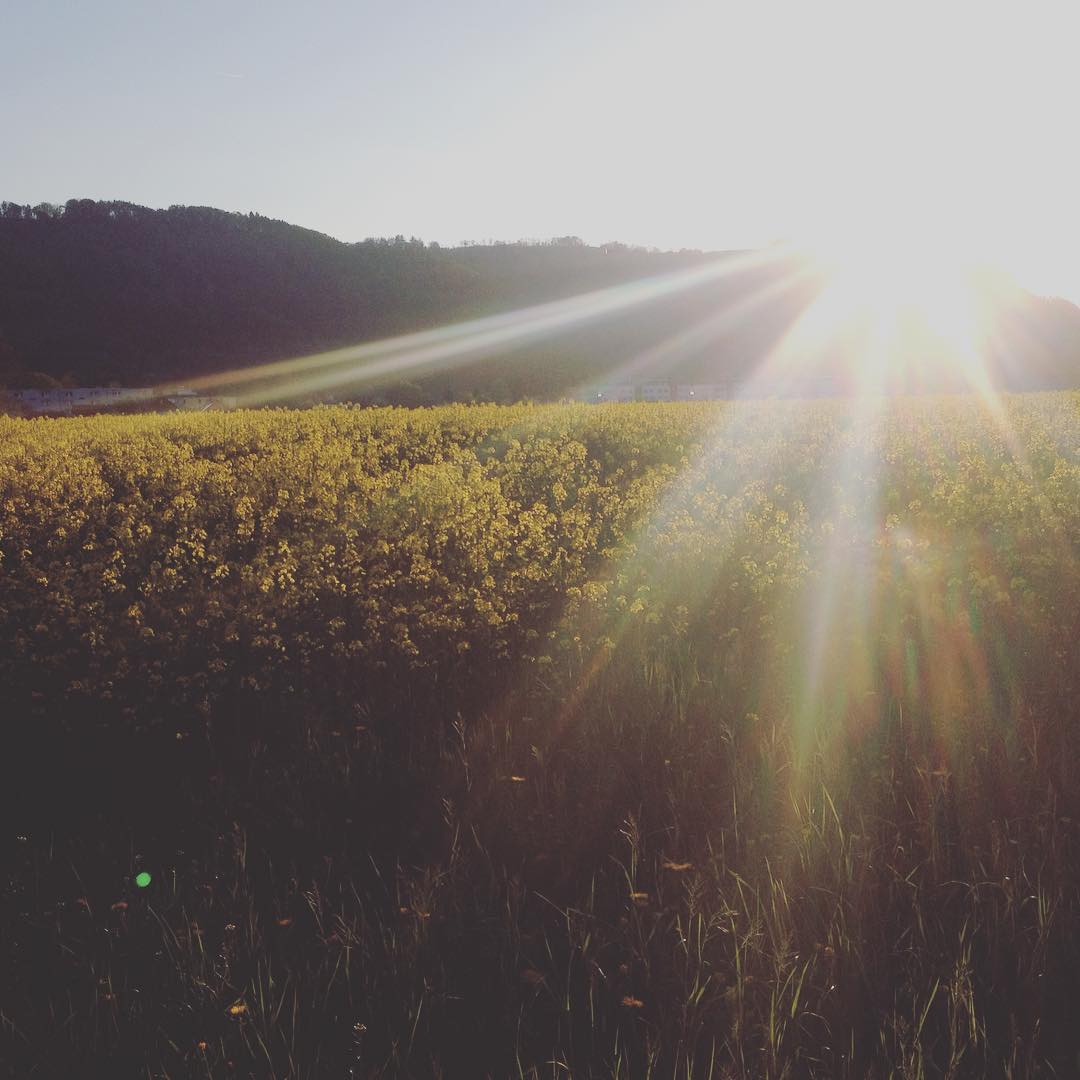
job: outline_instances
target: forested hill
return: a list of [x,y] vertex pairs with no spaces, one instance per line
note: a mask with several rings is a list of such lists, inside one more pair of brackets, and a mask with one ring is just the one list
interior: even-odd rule
[[[8,382],[35,371],[87,385],[110,381],[143,384],[183,378],[310,353],[496,313],[704,264],[702,253],[651,253],[612,245],[591,248],[570,237],[544,245],[503,244],[446,249],[402,237],[347,244],[316,232],[258,216],[192,206],[155,210],[126,203],[72,200],[63,208],[4,206],[0,210],[0,334],[14,353]],[[471,393],[489,399],[557,395],[699,319],[717,304],[716,291],[684,295],[540,341],[472,368],[424,379],[424,392],[434,400]],[[768,320],[756,320],[748,329],[759,336]],[[738,288],[755,287],[748,274]],[[741,353],[761,351],[758,342]]]
[[[11,387],[58,379],[85,386],[112,382],[139,385],[178,380],[319,351],[510,310],[609,286],[701,267],[718,256],[699,252],[659,253],[612,244],[594,247],[569,237],[542,244],[495,244],[445,248],[402,237],[349,243],[260,215],[178,206],[159,211],[124,202],[69,201],[65,206],[0,204],[0,381]],[[557,396],[630,363],[638,378],[665,377],[710,381],[744,377],[774,345],[822,286],[789,261],[779,260],[573,326],[463,367],[412,373],[412,384],[385,384],[379,391],[391,400],[430,401],[475,397],[490,400]],[[993,376],[1013,388],[1080,384],[1080,310],[1065,302],[1043,300],[1010,288],[1002,303],[999,288]]]

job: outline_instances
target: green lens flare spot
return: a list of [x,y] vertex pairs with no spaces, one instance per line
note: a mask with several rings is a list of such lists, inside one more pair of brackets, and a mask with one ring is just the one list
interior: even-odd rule
[[141,888],[146,888],[151,883],[151,876],[147,871],[142,871],[136,875],[135,880],[136,885]]

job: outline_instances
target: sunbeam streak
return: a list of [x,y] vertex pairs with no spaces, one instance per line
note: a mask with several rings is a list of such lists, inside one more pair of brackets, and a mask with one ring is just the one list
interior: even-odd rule
[[725,256],[690,270],[639,280],[505,313],[359,345],[208,376],[192,383],[197,389],[250,386],[239,398],[242,405],[266,404],[312,394],[352,390],[381,379],[415,372],[428,366],[451,366],[489,357],[592,321],[754,269],[768,267],[791,255],[789,249],[778,247]]
[[673,367],[688,356],[718,342],[727,333],[749,322],[770,304],[790,295],[801,285],[818,280],[815,269],[808,263],[802,262],[731,304],[722,307],[704,319],[662,342],[637,354],[630,360],[610,373],[608,381],[631,381],[640,376],[661,378],[667,376]]

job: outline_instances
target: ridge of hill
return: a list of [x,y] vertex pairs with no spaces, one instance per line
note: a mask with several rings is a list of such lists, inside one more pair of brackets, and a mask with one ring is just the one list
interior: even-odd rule
[[[45,383],[149,385],[198,377],[482,317],[738,257],[739,253],[657,252],[613,244],[592,247],[571,236],[542,243],[488,244],[446,248],[402,236],[351,243],[264,216],[188,206],[153,209],[126,202],[71,199],[64,206],[0,203],[0,382],[11,387]],[[789,258],[744,268],[600,319],[588,320],[474,363],[388,381],[379,390],[382,399],[412,403],[558,397],[584,382],[601,379],[631,361],[639,378],[660,377],[704,381],[743,379],[780,339],[822,286]],[[995,324],[988,337],[993,381],[1012,390],[1080,385],[1080,310],[1065,301],[1040,298],[998,281],[993,288]],[[822,368],[843,368],[840,350]]]

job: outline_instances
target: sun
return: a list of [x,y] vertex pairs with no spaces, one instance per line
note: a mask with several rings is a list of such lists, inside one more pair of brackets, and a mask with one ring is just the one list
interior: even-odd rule
[[824,285],[816,303],[815,319],[835,340],[846,342],[849,380],[866,392],[941,388],[960,389],[976,380],[983,320],[977,283],[980,263],[974,246],[947,222],[919,207],[894,205],[877,213],[836,217],[804,245]]
[[893,304],[919,305],[933,301],[939,292],[973,269],[977,261],[973,251],[974,245],[952,226],[922,211],[912,209],[902,212],[894,207],[872,215],[858,214],[835,221],[811,240],[811,248],[827,272],[845,279],[847,286],[869,301],[878,298]]

